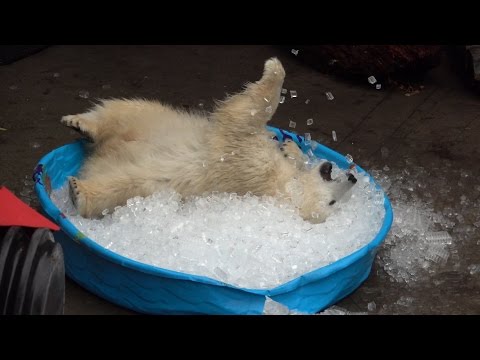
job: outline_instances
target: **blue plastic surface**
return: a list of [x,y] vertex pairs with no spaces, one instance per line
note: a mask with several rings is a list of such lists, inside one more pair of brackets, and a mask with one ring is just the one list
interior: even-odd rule
[[[386,196],[384,202],[386,213],[381,229],[372,241],[357,251],[327,266],[314,270],[275,288],[266,290],[239,288],[210,278],[173,271],[141,263],[116,254],[102,247],[81,233],[60,211],[49,198],[50,190],[60,188],[69,176],[76,175],[82,164],[85,154],[85,142],[77,141],[54,150],[43,157],[34,172],[35,188],[44,213],[60,226],[62,230],[55,233],[55,238],[63,247],[67,275],[82,286],[94,293],[114,303],[142,313],[155,314],[262,314],[266,295],[292,309],[307,313],[315,313],[332,305],[355,290],[369,275],[376,252],[390,229],[393,218],[390,202]],[[315,156],[332,161],[342,168],[348,168],[348,163],[342,155],[318,143],[313,151]],[[292,138],[306,153],[311,145],[305,145],[303,137],[284,130],[268,127],[281,141],[286,137]],[[357,166],[359,172],[365,171]]]

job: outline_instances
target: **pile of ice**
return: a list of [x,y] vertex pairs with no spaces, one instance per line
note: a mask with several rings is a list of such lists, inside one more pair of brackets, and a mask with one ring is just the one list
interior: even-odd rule
[[[407,158],[405,170],[397,171],[392,171],[387,167],[382,170],[371,171],[372,175],[387,193],[392,204],[394,215],[394,222],[377,261],[390,277],[391,282],[411,283],[429,278],[440,269],[451,259],[455,265],[454,270],[460,266],[460,261],[456,243],[470,240],[477,231],[480,224],[473,219],[467,222],[463,215],[468,213],[474,207],[478,207],[478,203],[471,201],[467,195],[471,191],[463,185],[463,180],[469,177],[468,172],[447,167],[441,168],[426,169],[421,166],[413,166],[412,161]],[[446,176],[454,176],[457,172],[460,179],[457,184],[458,189],[465,188],[465,194],[456,199],[452,198],[452,189]],[[443,208],[436,210],[434,205],[438,200]],[[451,208],[445,204],[453,204]]]
[[[365,174],[357,174],[358,183],[352,189],[348,200],[335,203],[336,213],[321,224],[312,224],[302,219],[294,207],[271,197],[259,197],[251,195],[239,196],[235,194],[215,194],[205,197],[198,197],[182,202],[179,195],[172,191],[160,192],[145,198],[137,197],[129,200],[126,206],[120,207],[100,220],[85,219],[77,215],[71,203],[66,186],[54,191],[51,196],[53,201],[75,226],[87,236],[109,250],[140,262],[180,272],[206,276],[240,287],[262,289],[275,287],[306,273],[329,264],[348,255],[372,241],[382,225],[385,213],[383,205],[383,193],[374,187]],[[333,175],[342,171],[334,165]]]

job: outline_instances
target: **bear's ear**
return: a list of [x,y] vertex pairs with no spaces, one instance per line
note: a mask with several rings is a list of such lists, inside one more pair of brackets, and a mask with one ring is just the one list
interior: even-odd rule
[[331,163],[327,161],[322,164],[319,169],[319,172],[322,178],[326,181],[332,181],[331,175],[332,171],[332,165]]

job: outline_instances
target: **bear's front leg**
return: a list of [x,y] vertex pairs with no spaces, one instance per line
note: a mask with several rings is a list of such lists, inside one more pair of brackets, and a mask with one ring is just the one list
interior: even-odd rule
[[243,92],[236,94],[222,102],[212,115],[218,125],[227,127],[233,130],[237,129],[240,130],[246,126],[259,128],[263,129],[268,121],[270,120],[277,109],[285,76],[285,71],[280,61],[276,58],[271,58],[265,62],[263,74],[262,78],[257,82],[248,84]]

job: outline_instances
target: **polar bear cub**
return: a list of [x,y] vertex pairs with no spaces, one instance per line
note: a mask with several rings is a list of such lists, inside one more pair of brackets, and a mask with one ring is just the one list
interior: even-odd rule
[[283,197],[297,206],[300,214],[304,219],[316,223],[323,222],[332,212],[332,205],[347,192],[357,180],[351,174],[342,179],[331,180],[332,165],[326,162],[310,167],[300,166],[304,160],[304,155],[292,141],[280,145],[272,139],[272,135],[265,127],[277,109],[285,74],[283,66],[276,57],[265,61],[263,75],[259,81],[247,84],[244,90],[217,103],[216,109],[208,116],[176,109],[160,102],[136,99],[128,100],[123,99],[105,100],[87,112],[75,115],[63,116],[61,123],[78,131],[92,140],[90,152],[78,176],[69,178],[70,194],[79,214],[85,217],[100,217],[105,209],[112,211],[115,207],[124,205],[128,199],[137,196],[145,197],[163,189],[173,189],[186,198],[190,196],[207,194],[213,191]]

